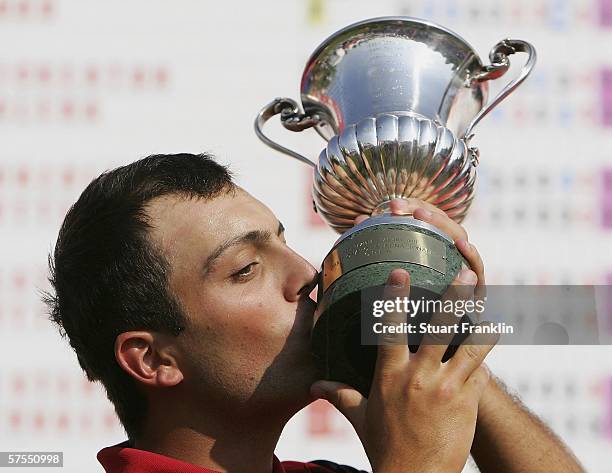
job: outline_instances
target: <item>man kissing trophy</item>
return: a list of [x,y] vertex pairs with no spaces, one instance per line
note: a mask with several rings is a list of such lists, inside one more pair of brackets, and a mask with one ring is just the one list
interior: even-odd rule
[[[270,147],[312,166],[314,170],[313,195],[315,209],[325,222],[342,235],[322,263],[316,324],[313,330],[313,352],[325,378],[345,382],[368,395],[377,352],[359,343],[362,290],[383,285],[392,269],[404,267],[410,274],[411,287],[435,288],[439,296],[445,291],[465,261],[451,239],[437,228],[410,216],[390,215],[390,201],[394,199],[417,198],[433,204],[459,223],[463,220],[473,199],[479,153],[470,143],[475,126],[496,106],[524,81],[535,65],[536,53],[532,45],[522,40],[504,39],[494,46],[489,55],[490,65],[485,65],[471,46],[454,32],[431,22],[405,17],[384,17],[357,22],[333,34],[317,48],[308,61],[301,80],[301,107],[291,98],[277,98],[260,111],[255,122],[255,130],[259,138]],[[298,131],[313,128],[328,142],[316,162],[271,140],[262,132],[265,122],[277,114],[287,130]],[[505,86],[495,98],[487,103],[489,81],[503,76],[510,67],[509,56],[518,52],[527,53],[528,58],[519,75]],[[358,215],[372,216],[353,227]]]

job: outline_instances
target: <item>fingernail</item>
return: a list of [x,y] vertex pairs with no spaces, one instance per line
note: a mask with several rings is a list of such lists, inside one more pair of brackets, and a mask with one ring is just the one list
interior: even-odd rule
[[467,251],[471,250],[471,245],[467,240],[459,239],[455,241],[455,243],[457,247],[459,247],[460,250]]
[[432,213],[432,212],[424,208],[418,208],[415,210],[415,214],[417,211],[425,218],[431,218],[433,214]]
[[396,272],[393,277],[391,282],[391,286],[397,288],[401,288],[405,287],[408,281],[408,274],[402,271],[402,272],[398,274]]
[[473,284],[477,282],[477,275],[472,270],[466,269],[462,269],[458,276],[459,280],[464,283],[469,284]]
[[404,278],[400,279],[402,280],[395,280],[391,283],[391,287],[397,287],[398,289],[403,287],[407,284],[406,283],[404,280]]

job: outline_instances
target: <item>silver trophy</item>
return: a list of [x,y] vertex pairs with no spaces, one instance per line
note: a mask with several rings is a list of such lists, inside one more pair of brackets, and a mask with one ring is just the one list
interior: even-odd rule
[[[301,107],[291,98],[277,98],[260,111],[255,122],[256,135],[270,147],[314,167],[313,196],[315,210],[334,229],[343,234],[325,258],[322,266],[316,323],[313,332],[313,351],[326,378],[347,382],[367,394],[375,359],[375,351],[360,345],[358,333],[362,290],[383,284],[392,268],[403,267],[411,273],[411,286],[435,288],[442,293],[465,262],[451,239],[437,228],[408,216],[390,216],[388,203],[393,199],[415,197],[431,203],[459,222],[464,218],[473,199],[479,153],[470,143],[474,128],[487,114],[525,80],[535,65],[536,53],[532,45],[522,40],[504,39],[494,46],[489,55],[490,64],[484,64],[473,48],[454,32],[428,21],[405,17],[384,17],[358,22],[333,34],[317,48],[308,61],[301,80]],[[292,132],[313,128],[328,142],[316,162],[271,140],[262,132],[265,122],[278,114],[284,127]],[[508,83],[494,99],[488,102],[488,81],[504,76],[510,65],[509,56],[518,52],[527,53],[527,61],[517,77]],[[354,227],[354,218],[363,214],[373,216]]]

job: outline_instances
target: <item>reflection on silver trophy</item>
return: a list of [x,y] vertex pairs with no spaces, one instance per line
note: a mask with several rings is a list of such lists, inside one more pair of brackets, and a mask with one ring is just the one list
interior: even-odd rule
[[[434,204],[458,222],[464,218],[473,199],[479,153],[470,143],[475,125],[529,76],[536,62],[535,48],[527,42],[511,39],[501,40],[489,53],[490,64],[484,64],[472,47],[457,34],[431,22],[404,17],[387,17],[362,21],[340,30],[324,41],[309,58],[301,80],[301,107],[291,98],[277,98],[260,111],[255,122],[255,130],[260,139],[272,148],[314,167],[313,199],[316,211],[336,231],[344,233],[325,258],[322,266],[316,324],[313,333],[313,350],[325,377],[349,383],[367,394],[376,355],[375,348],[359,345],[360,290],[383,284],[392,268],[402,267],[410,272],[412,286],[443,290],[454,278],[465,262],[451,239],[436,228],[409,216],[390,216],[389,201],[399,198],[418,198]],[[271,140],[262,132],[265,121],[278,114],[284,127],[292,132],[313,128],[328,142],[316,162]],[[494,99],[488,101],[488,81],[502,77],[510,67],[509,56],[519,52],[527,53],[527,60],[519,75],[507,84]],[[353,228],[354,218],[364,214],[373,216]]]

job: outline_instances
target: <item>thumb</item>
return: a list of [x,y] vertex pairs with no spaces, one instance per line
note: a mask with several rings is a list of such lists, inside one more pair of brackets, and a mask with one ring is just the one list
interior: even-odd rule
[[342,413],[353,426],[360,437],[364,427],[367,400],[357,390],[345,384],[337,382],[320,380],[314,383],[311,387],[310,391],[313,397],[317,399],[324,399],[331,403],[336,409]]

